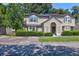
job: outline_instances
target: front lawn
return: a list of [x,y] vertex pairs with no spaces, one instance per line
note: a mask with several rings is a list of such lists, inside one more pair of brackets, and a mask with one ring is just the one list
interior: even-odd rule
[[74,42],[72,41],[76,42],[74,41],[79,41],[79,36],[64,36],[60,37],[40,37],[39,40],[41,42]]

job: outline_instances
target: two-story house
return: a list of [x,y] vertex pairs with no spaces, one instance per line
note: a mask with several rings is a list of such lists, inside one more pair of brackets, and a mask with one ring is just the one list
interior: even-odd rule
[[29,31],[32,31],[30,30],[35,31],[47,32],[51,32],[57,35],[61,35],[61,33],[65,30],[73,30],[73,29],[75,25],[75,18],[73,18],[73,17],[68,15],[54,14],[38,14],[40,15],[36,14],[29,14],[31,15],[27,15],[25,19],[24,17],[24,24],[25,24],[24,28]]

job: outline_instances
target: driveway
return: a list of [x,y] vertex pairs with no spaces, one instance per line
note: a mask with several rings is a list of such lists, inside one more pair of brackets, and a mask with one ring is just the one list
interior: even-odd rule
[[79,42],[42,42],[44,43],[39,42],[38,38],[39,40],[39,37],[13,37],[7,36],[3,36],[1,37],[0,38],[0,46],[1,44],[4,45],[23,45],[36,44],[40,46],[41,45],[46,45],[59,46],[66,46],[75,48],[79,48]]

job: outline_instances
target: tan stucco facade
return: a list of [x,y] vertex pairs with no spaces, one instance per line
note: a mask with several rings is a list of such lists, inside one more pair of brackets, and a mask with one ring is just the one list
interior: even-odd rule
[[62,24],[59,22],[54,18],[52,18],[52,19],[45,23],[44,24],[44,32],[51,32],[51,23],[56,23],[56,34],[58,34],[62,32]]
[[[47,17],[43,16],[45,17],[41,16],[43,17],[37,16],[38,17],[37,21],[38,20],[37,22],[31,22],[29,21],[29,17],[24,18],[24,22],[26,26],[25,28],[27,28],[28,30],[32,29],[28,27],[33,27],[37,29],[35,31],[50,32],[53,32],[57,35],[61,35],[61,33],[65,30],[72,30],[73,27],[74,29],[75,23],[75,19],[72,17],[67,15],[65,16],[60,17],[60,15],[58,16],[51,16],[50,18],[46,16]],[[64,17],[69,17],[69,20],[66,20],[66,23]],[[55,25],[56,26],[51,25],[53,22]]]

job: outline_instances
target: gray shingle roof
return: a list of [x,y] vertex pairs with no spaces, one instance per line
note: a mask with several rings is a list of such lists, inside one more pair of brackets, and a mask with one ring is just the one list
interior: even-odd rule
[[[51,17],[49,16],[53,17],[55,16],[58,17],[63,17],[67,15],[67,14],[62,15],[64,14],[27,14],[26,17],[32,15],[37,15],[39,17]],[[70,15],[68,15],[71,17],[74,17]]]

